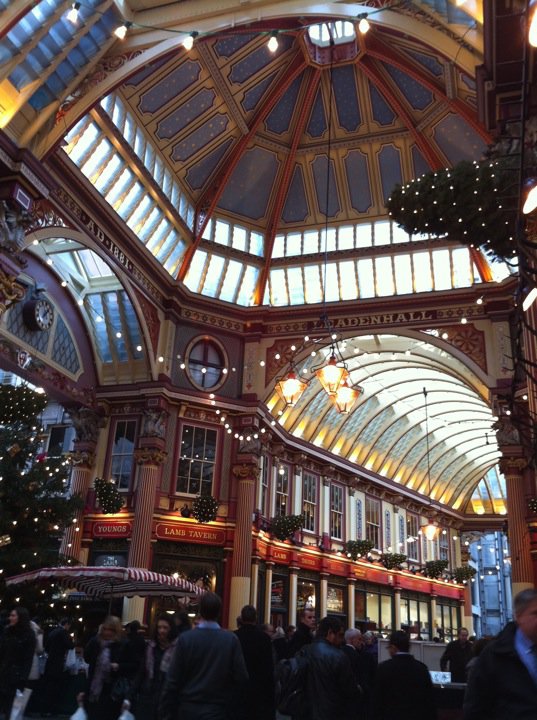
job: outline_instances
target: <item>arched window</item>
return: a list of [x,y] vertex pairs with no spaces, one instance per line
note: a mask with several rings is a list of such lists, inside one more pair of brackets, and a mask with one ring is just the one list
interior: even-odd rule
[[187,351],[187,372],[190,380],[197,388],[204,389],[214,388],[221,385],[224,381],[227,371],[224,351],[220,344],[210,338],[204,337],[194,341]]

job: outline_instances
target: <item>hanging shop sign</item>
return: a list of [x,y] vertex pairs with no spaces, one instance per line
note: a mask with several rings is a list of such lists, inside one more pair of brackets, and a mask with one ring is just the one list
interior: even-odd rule
[[155,527],[155,536],[159,539],[213,545],[225,545],[225,530],[211,527],[201,527],[198,525],[190,525],[175,523],[158,523]]
[[94,538],[113,537],[130,537],[132,529],[131,523],[123,521],[124,522],[100,521],[93,524],[92,534]]

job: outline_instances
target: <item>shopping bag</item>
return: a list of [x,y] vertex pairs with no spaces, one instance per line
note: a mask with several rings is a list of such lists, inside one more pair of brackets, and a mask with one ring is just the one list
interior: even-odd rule
[[64,666],[64,670],[69,672],[72,674],[76,674],[77,670],[78,660],[77,662],[76,650],[73,648],[67,652],[65,659]]
[[122,707],[122,711],[118,719],[119,720],[135,720],[134,716],[130,711],[130,703],[127,699],[123,703]]
[[83,706],[79,705],[78,709],[75,712],[71,717],[70,720],[87,720],[87,714]]
[[9,720],[23,720],[24,716],[24,713],[32,691],[30,688],[25,688],[21,691],[17,689],[15,697],[13,701],[11,712]]

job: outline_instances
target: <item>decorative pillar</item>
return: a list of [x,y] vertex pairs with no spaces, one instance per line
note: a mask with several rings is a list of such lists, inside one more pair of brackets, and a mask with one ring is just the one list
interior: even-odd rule
[[264,612],[263,623],[270,623],[271,609],[272,587],[273,575],[273,571],[274,563],[267,561],[266,566],[266,578],[264,604]]
[[430,621],[430,640],[432,641],[436,634],[435,629],[436,631],[436,612],[437,608],[436,597],[436,593],[431,592],[430,597],[430,612],[431,616]]
[[259,581],[259,562],[256,558],[252,563],[251,568],[251,578],[250,599],[249,601],[252,606],[257,606],[258,587]]
[[500,459],[500,468],[506,479],[508,522],[508,535],[511,555],[512,583],[513,596],[525,589],[534,587],[534,576],[529,543],[527,539],[527,526],[526,517],[528,512],[526,501],[525,483],[523,473],[527,463],[523,458],[507,458]]
[[[72,464],[71,483],[71,494],[80,496],[84,504],[92,479],[92,475],[95,464],[95,452],[99,438],[100,430],[105,424],[104,418],[92,409],[84,407],[68,407],[67,410],[76,433],[73,452],[68,455],[68,460]],[[60,555],[79,561],[80,559],[84,509],[82,508],[75,513],[74,523],[65,530],[60,549]]]
[[249,603],[251,580],[250,576],[252,557],[252,520],[254,509],[256,482],[259,476],[259,465],[257,461],[233,466],[233,474],[238,480],[236,496],[237,504],[230,589],[229,626],[240,613],[243,606]]
[[[68,459],[72,466],[70,482],[71,494],[80,496],[84,503],[92,481],[93,470],[95,465],[95,443],[81,443],[75,442],[73,452],[69,453]],[[60,556],[71,558],[77,562],[81,561],[81,546],[83,526],[84,506],[75,512],[74,522],[65,529],[60,548]]]
[[298,569],[295,567],[291,567],[289,575],[289,596],[288,617],[287,619],[288,625],[296,625],[297,621],[297,608],[298,586]]
[[393,630],[397,630],[401,628],[401,587],[394,587],[394,623]]
[[327,616],[327,607],[328,585],[328,574],[321,571],[320,578],[320,592],[319,615],[320,620],[321,619]]
[[348,628],[354,628],[356,619],[355,612],[355,604],[356,580],[353,578],[348,578],[347,592],[348,596],[347,600],[348,608]]

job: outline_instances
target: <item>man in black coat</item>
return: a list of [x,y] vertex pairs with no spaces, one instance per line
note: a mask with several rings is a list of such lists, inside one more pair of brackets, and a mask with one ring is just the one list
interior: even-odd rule
[[[213,593],[207,593],[202,596],[200,603],[200,612],[202,620],[195,629],[185,632],[179,636],[163,690],[159,707],[159,720],[228,720],[233,717],[233,704],[243,691],[248,680],[248,676],[239,640],[234,633],[222,629],[217,621],[221,608],[220,598]],[[252,708],[252,717],[255,717],[255,708]]]
[[440,660],[440,666],[442,671],[450,670],[451,674],[451,682],[466,683],[466,667],[472,656],[472,643],[469,642],[469,634],[467,628],[459,628],[457,640],[451,641],[447,646]]
[[240,706],[238,715],[246,720],[255,716],[256,720],[273,720],[275,713],[274,690],[274,665],[271,639],[267,633],[257,627],[257,615],[256,608],[251,605],[247,605],[242,608],[240,626],[236,633],[242,649],[249,678]]
[[410,642],[408,634],[400,630],[391,634],[388,649],[392,659],[383,662],[378,665],[376,673],[372,699],[372,717],[376,720],[434,720],[437,716],[433,693],[433,687],[430,675],[426,665],[415,659],[409,652]]
[[521,592],[514,598],[514,610],[515,622],[509,623],[499,635],[487,645],[479,656],[471,672],[464,700],[464,720],[536,720],[537,713],[537,589],[529,589]]
[[320,622],[313,642],[303,648],[299,655],[304,657],[307,663],[306,678],[306,691],[309,707],[305,720],[356,720],[361,694],[359,687],[354,676],[349,660],[341,649],[344,642],[344,631],[339,619],[332,617],[325,617]]
[[292,657],[306,645],[311,644],[316,625],[316,621],[315,610],[312,608],[305,608],[300,612],[298,625],[289,642],[288,651],[288,657]]
[[361,689],[362,693],[362,698],[359,716],[364,720],[369,716],[368,713],[376,668],[377,666],[372,655],[366,652],[364,647],[365,643],[360,629],[350,628],[345,633],[345,644],[342,649],[349,659],[357,682]]
[[67,652],[74,647],[69,631],[71,627],[71,622],[69,618],[62,618],[58,626],[51,631],[45,640],[44,649],[48,656],[45,665],[43,677],[43,690],[42,709],[44,714],[51,714],[56,711],[65,690],[65,683],[68,677],[64,667]]

